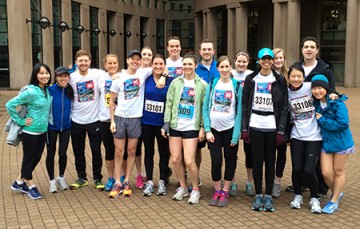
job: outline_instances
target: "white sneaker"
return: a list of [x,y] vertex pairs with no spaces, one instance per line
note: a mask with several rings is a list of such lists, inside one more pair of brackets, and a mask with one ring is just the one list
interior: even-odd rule
[[191,194],[190,192],[190,197],[188,201],[189,204],[195,204],[199,203],[200,196],[201,198],[200,191],[198,190],[192,190]]
[[313,197],[310,201],[309,204],[311,208],[311,212],[317,214],[321,214],[321,209],[322,211],[319,200],[318,199]]
[[160,180],[158,184],[157,195],[160,196],[164,196],[168,193],[166,193],[166,189],[165,182],[164,181]]
[[63,191],[63,190],[67,190],[69,186],[68,185],[64,177],[60,177],[60,175],[57,179],[57,184],[58,182],[59,189]]
[[143,196],[151,196],[154,191],[154,185],[153,181],[148,181],[145,186],[145,188],[143,192]]
[[176,193],[174,194],[172,199],[174,200],[178,200],[178,201],[183,199],[183,198],[188,196],[189,194],[188,189],[183,187],[180,187],[176,189]]
[[303,206],[303,197],[300,195],[295,195],[294,199],[293,200],[290,205],[291,208],[294,209],[300,209],[301,207],[302,204]]
[[49,192],[52,193],[56,193],[57,191],[56,179],[54,179],[50,181],[49,184]]

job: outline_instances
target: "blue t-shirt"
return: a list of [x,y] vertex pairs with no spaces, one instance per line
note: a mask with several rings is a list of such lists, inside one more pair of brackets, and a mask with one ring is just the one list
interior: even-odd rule
[[164,120],[163,122],[164,116],[166,96],[169,86],[173,78],[168,78],[166,81],[165,87],[161,89],[157,88],[156,89],[156,84],[153,76],[151,76],[146,80],[145,85],[145,98],[143,112],[142,123],[148,125],[159,126],[163,126],[164,122]]

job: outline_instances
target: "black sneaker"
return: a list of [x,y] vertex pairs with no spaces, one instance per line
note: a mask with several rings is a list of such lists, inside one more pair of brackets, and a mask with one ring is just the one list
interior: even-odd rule
[[11,184],[11,189],[14,191],[20,191],[25,194],[28,194],[29,190],[29,189],[26,183],[24,182],[20,185],[16,182],[18,181],[14,181],[12,185]]

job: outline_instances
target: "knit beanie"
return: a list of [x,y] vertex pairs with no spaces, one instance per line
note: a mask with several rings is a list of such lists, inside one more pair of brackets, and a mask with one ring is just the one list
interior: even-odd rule
[[329,83],[327,78],[323,75],[321,74],[317,74],[319,75],[316,75],[312,78],[311,83],[311,88],[318,87],[322,87],[326,89],[327,90],[329,90],[330,86],[329,88]]

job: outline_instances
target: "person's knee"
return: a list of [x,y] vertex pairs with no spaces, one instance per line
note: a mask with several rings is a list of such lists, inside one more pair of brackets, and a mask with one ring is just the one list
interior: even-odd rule
[[344,172],[344,168],[336,168],[335,166],[333,173],[335,177],[339,177],[343,175],[345,171]]

